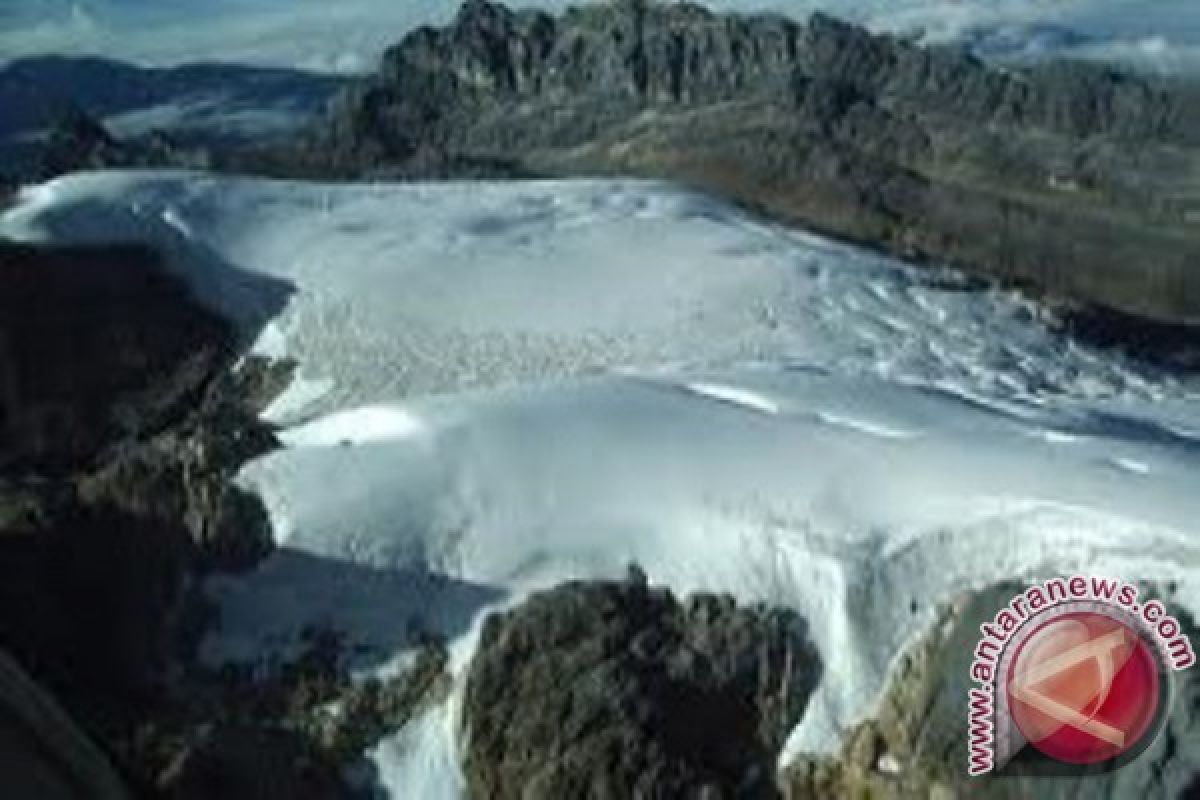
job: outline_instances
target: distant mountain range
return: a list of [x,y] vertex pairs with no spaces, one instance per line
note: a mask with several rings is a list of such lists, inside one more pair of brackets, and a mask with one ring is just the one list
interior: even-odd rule
[[254,132],[253,119],[276,131],[288,123],[308,120],[323,110],[332,96],[347,84],[347,78],[293,70],[218,64],[205,64],[167,68],[145,68],[107,59],[48,56],[18,60],[0,69],[0,141],[37,133],[53,126],[69,110],[78,110],[137,134],[157,125],[197,135],[229,136],[248,135]]

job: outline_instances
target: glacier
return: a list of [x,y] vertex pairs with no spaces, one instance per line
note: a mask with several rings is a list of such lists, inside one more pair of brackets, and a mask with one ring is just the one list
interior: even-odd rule
[[[133,240],[157,245],[201,299],[241,326],[248,349],[299,364],[294,385],[267,410],[285,447],[247,465],[238,480],[263,497],[279,549],[249,575],[212,580],[223,623],[204,645],[208,660],[255,660],[296,647],[306,627],[331,627],[346,633],[363,671],[401,668],[410,654],[405,631],[413,625],[447,635],[459,685],[484,614],[567,578],[621,576],[631,561],[674,591],[710,590],[794,608],[809,620],[825,676],[786,753],[830,751],[846,728],[870,713],[898,653],[932,621],[936,604],[995,581],[1084,571],[1172,587],[1176,603],[1200,611],[1200,552],[1192,526],[1200,516],[1200,395],[1195,381],[1063,338],[1046,327],[1043,310],[1009,291],[966,287],[949,272],[916,268],[859,248],[774,225],[710,196],[664,183],[616,180],[485,183],[330,185],[151,171],[78,174],[25,189],[0,220],[0,235],[27,241],[86,242]],[[371,750],[381,780],[394,796],[456,797],[462,792],[455,745],[458,695]]]

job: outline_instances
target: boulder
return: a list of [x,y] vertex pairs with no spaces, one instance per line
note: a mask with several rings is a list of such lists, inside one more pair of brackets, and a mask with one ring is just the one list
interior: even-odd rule
[[465,768],[470,795],[481,798],[772,797],[775,791],[775,761],[787,735],[803,713],[821,670],[802,619],[787,610],[737,606],[729,596],[697,594],[680,603],[669,591],[631,582],[574,582],[534,595],[515,610],[489,617],[468,676],[463,712]]

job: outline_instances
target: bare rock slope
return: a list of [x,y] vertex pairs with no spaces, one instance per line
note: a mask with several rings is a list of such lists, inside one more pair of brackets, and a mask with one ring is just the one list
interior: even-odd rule
[[471,796],[492,798],[633,797],[772,797],[776,795],[774,764],[789,732],[802,715],[821,670],[802,619],[784,610],[738,607],[731,597],[697,594],[680,603],[668,590],[648,588],[635,571],[628,582],[571,582],[534,596],[514,611],[489,618],[470,669],[464,705],[465,769]]

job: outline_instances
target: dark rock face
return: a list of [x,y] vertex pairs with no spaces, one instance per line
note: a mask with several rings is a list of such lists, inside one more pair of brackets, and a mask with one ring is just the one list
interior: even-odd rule
[[573,9],[562,19],[531,11],[515,13],[500,5],[480,0],[469,0],[462,7],[453,25],[444,31],[424,28],[384,55],[382,78],[399,89],[422,89],[439,86],[465,93],[573,97],[583,94],[638,101],[709,102],[741,96],[742,92],[787,88],[787,70],[795,65],[800,26],[782,17],[720,17],[691,4],[665,5],[627,0],[604,7],[597,5]]
[[731,597],[697,595],[680,605],[669,592],[632,581],[625,583],[571,583],[536,595],[516,610],[489,618],[468,678],[464,708],[465,768],[471,795],[479,798],[770,797],[775,795],[775,759],[788,733],[802,714],[821,670],[801,620],[787,611],[737,607]]
[[27,655],[77,676],[107,675],[109,670],[84,665],[116,657],[111,673],[142,686],[164,654],[163,637],[179,604],[187,573],[208,566],[245,566],[264,553],[271,543],[258,503],[228,483],[243,462],[275,446],[274,436],[257,420],[231,367],[236,354],[233,327],[195,302],[186,288],[159,264],[156,254],[139,247],[35,247],[0,243],[0,515],[7,601],[1,622],[14,646],[30,644]]
[[487,0],[467,0],[450,28],[420,30],[386,53],[381,71],[382,83],[408,100],[458,97],[552,97],[565,100],[606,98],[609,102],[707,104],[759,95],[782,100],[804,79],[831,80],[864,97],[878,97],[965,116],[977,122],[1015,122],[1079,136],[1110,132],[1128,138],[1200,142],[1200,118],[1184,97],[1113,71],[1076,64],[1060,64],[1019,76],[995,70],[955,49],[922,48],[895,37],[877,36],[823,14],[815,14],[806,26],[779,15],[720,15],[695,4],[626,0],[571,9],[562,19],[534,11],[515,12]]
[[169,788],[165,795],[176,800],[209,800],[213,798],[236,798],[240,800],[327,800],[346,796],[340,777],[330,764],[313,751],[311,743],[298,734],[282,729],[228,725],[207,729],[177,757],[162,780]]
[[248,388],[236,385],[249,374],[273,369],[251,357],[237,372],[218,374],[183,421],[145,440],[127,440],[106,452],[103,465],[79,476],[76,483],[79,496],[88,504],[104,503],[140,517],[182,524],[205,567],[236,569],[251,566],[270,550],[269,523],[258,499],[231,483],[241,465],[278,445],[274,435],[255,415],[259,408],[248,401]]
[[958,50],[920,47],[815,14],[805,25],[777,15],[717,15],[695,5],[628,0],[580,7],[558,16],[469,0],[449,27],[418,29],[388,51],[378,75],[343,95],[317,140],[275,160],[302,174],[417,178],[618,174],[673,179],[720,192],[781,219],[871,244],[915,260],[944,262],[1042,291],[1170,320],[1200,318],[1200,239],[1193,222],[1200,217],[1200,88],[1133,77],[1090,64],[1053,64],[1011,72],[991,67]]
[[64,503],[63,507],[43,512],[47,518],[35,528],[0,531],[0,639],[24,667],[55,692],[84,725],[94,730],[139,713],[161,692],[167,666],[183,647],[186,577],[189,571],[191,547],[185,531],[179,526],[152,522],[111,510],[82,508]]
[[[820,123],[838,118],[861,103],[902,113],[945,115],[962,123],[1015,125],[1075,137],[1110,135],[1123,139],[1200,144],[1200,117],[1189,95],[1109,70],[1080,64],[1055,64],[1023,73],[1001,72],[955,49],[923,48],[894,37],[878,36],[818,13],[805,26],[779,15],[718,15],[694,4],[626,0],[571,9],[560,19],[538,11],[514,11],[487,0],[467,0],[449,28],[420,28],[386,53],[378,77],[341,104],[337,133],[346,146],[383,159],[409,157],[422,145],[487,144],[489,119],[478,131],[459,124],[464,107],[529,102],[553,104],[561,115],[572,117],[553,129],[524,127],[518,135],[529,145],[587,143],[600,127],[649,108],[676,110],[732,102],[769,102]],[[831,103],[811,103],[814,83]]]
[[3,243],[0,252],[0,467],[55,472],[96,459],[105,445],[121,439],[152,434],[198,401],[207,382],[232,355],[233,339],[226,323],[192,302],[186,289],[161,268],[154,253],[138,247],[46,248]]
[[44,800],[126,800],[128,792],[102,752],[91,743],[53,699],[47,694],[4,652],[0,651],[0,785],[8,797]]
[[955,114],[980,123],[1014,123],[1078,137],[1107,134],[1130,140],[1166,140],[1192,144],[1200,143],[1200,119],[1190,101],[1193,96],[1170,92],[1165,87],[1106,68],[1079,63],[1053,63],[1031,70],[1015,73],[993,69],[956,49],[919,47],[891,36],[872,36],[864,30],[822,14],[815,14],[807,27],[800,67],[808,74],[833,76],[864,94],[913,104],[927,111]]
[[187,150],[179,146],[165,134],[160,132],[133,139],[117,139],[101,123],[80,110],[73,107],[66,111],[50,131],[44,144],[40,149],[40,166],[37,177],[48,179],[70,172],[110,168],[161,167],[199,168],[209,166],[208,154],[200,150]]
[[256,419],[257,406],[279,388],[287,366],[272,368],[247,358],[234,368],[238,345],[232,325],[201,307],[150,251],[136,247],[45,247],[0,243],[0,642],[117,759],[122,770],[146,782],[135,754],[142,725],[172,712],[189,689],[184,679],[206,612],[196,589],[197,578],[209,569],[248,567],[272,544],[259,502],[230,484],[241,463],[275,446],[274,436]]
[[1119,351],[1138,361],[1157,365],[1178,374],[1200,372],[1200,326],[1162,323],[1107,309],[1094,308],[1072,308],[1068,307],[1059,310],[1056,327],[1064,333],[1080,341],[1104,348]]
[[413,642],[418,651],[410,668],[383,679],[372,677],[364,680],[351,674],[343,641],[330,631],[313,631],[306,648],[295,661],[273,666],[264,676],[261,664],[243,668],[230,665],[218,672],[204,671],[193,676],[190,690],[155,734],[160,747],[140,747],[142,769],[152,771],[155,795],[179,800],[300,798],[327,800],[375,795],[352,791],[341,772],[351,764],[367,779],[370,769],[362,755],[383,737],[399,729],[434,702],[444,701],[451,682],[446,670],[447,653],[441,641],[433,638]]
[[237,375],[227,372],[235,354],[234,334],[228,323],[197,304],[183,285],[165,271],[154,253],[138,247],[56,248],[0,244],[0,474],[37,477],[60,485],[68,498],[186,530],[199,551],[227,567],[250,563],[267,548],[265,525],[256,503],[229,483],[240,464],[274,446],[273,435],[260,424],[246,398],[251,390],[238,384],[270,368],[250,360]]

